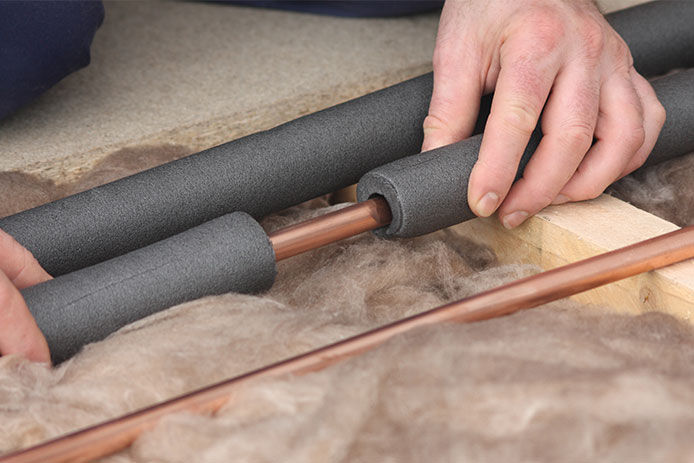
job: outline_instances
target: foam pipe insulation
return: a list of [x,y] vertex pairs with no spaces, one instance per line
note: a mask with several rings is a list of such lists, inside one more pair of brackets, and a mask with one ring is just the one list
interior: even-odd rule
[[[90,190],[0,220],[0,227],[29,249],[48,272],[55,276],[94,264],[150,244],[232,211],[244,211],[257,218],[355,183],[362,175],[378,166],[419,152],[422,140],[422,123],[427,111],[432,89],[432,76],[428,74],[298,119],[264,132],[258,133]],[[649,74],[694,64],[694,1],[673,1],[648,4],[611,14],[607,17],[631,47],[637,69]],[[478,131],[488,113],[482,110]],[[489,97],[481,105],[489,108]]]
[[[75,354],[83,344],[101,339],[128,323],[173,305],[207,295],[233,291],[248,293],[258,292],[271,287],[275,274],[275,256],[270,241],[258,223],[244,212],[225,215],[148,246],[26,289],[22,293],[40,328],[46,336],[55,364]],[[377,193],[387,198],[393,214],[393,222],[380,233],[393,236],[412,236],[430,232],[473,216],[465,201],[467,180],[478,151],[481,135],[463,142],[397,161],[369,173],[360,182],[359,193],[363,200]],[[694,69],[654,80],[654,87],[668,111],[669,117],[651,157],[651,162],[659,162],[673,155],[694,151]],[[525,161],[537,145],[541,134],[537,130],[525,155]]]
[[419,151],[422,140],[421,124],[425,116],[432,89],[432,76],[424,76],[298,119],[264,132],[257,133],[104,185],[0,220],[0,227],[31,251],[45,269],[54,276],[64,274],[128,252],[175,234],[232,211],[244,211],[257,218],[358,182],[361,175],[382,164]]
[[[375,195],[383,196],[390,206],[393,218],[390,225],[375,231],[378,235],[392,237],[409,237],[421,235],[468,220],[475,217],[467,202],[467,187],[471,171],[476,161],[482,138],[480,134],[457,143],[420,154],[401,159],[375,169],[363,176],[358,185],[358,199],[363,201]],[[649,165],[688,153],[694,152],[694,69],[662,77],[651,82],[667,113],[667,120],[647,163]],[[538,124],[520,162],[517,178],[521,177],[523,169],[539,144],[542,135]]]
[[129,253],[25,289],[22,293],[39,327],[47,339],[53,362],[58,363],[72,356],[85,344],[102,339],[124,325],[176,304],[208,295],[230,292],[257,293],[272,287],[276,271],[274,251],[266,234],[257,222],[246,213],[237,212],[224,215],[181,233]]
[[694,67],[694,1],[688,0],[661,0],[643,4],[605,16],[613,28],[619,33],[629,46],[634,59],[634,65],[638,72],[647,77],[661,75],[673,69],[682,69]]

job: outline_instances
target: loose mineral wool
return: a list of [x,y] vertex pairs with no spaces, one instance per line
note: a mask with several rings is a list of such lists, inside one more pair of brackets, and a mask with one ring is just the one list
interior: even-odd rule
[[661,164],[638,171],[614,184],[608,189],[608,193],[662,218],[681,226],[694,225],[694,174],[694,153]]
[[[694,444],[689,435],[694,423],[694,329],[665,314],[651,313],[634,317],[606,314],[565,300],[503,318],[466,325],[451,324],[424,328],[395,338],[373,351],[320,372],[269,381],[242,390],[216,417],[181,414],[167,418],[161,425],[140,437],[132,448],[106,460],[116,462],[317,461],[585,461],[602,460],[681,461],[694,457]],[[229,294],[199,299],[129,325],[103,341],[93,344],[55,370],[29,363],[15,356],[0,358],[0,450],[7,451],[73,430],[305,351],[537,271],[529,267],[499,266],[491,251],[440,233],[414,239],[385,241],[368,234],[281,262],[276,285],[262,297]],[[272,229],[331,210],[318,201],[267,218],[265,228]]]
[[[636,317],[607,315],[562,301],[503,318],[474,324],[430,327],[393,339],[381,348],[324,371],[292,379],[278,379],[242,392],[215,417],[176,414],[136,441],[133,448],[107,460],[116,462],[243,461],[566,461],[609,460],[684,461],[694,457],[690,436],[693,423],[694,335],[691,328],[664,314],[652,313]],[[388,243],[367,235],[280,263],[280,276],[274,288],[262,297],[230,295],[203,298],[129,325],[106,340],[89,346],[77,357],[54,370],[11,356],[0,358],[0,451],[8,451],[114,416],[330,342],[526,274],[538,269],[498,266],[489,250],[438,235]],[[639,186],[632,189],[631,200],[641,207],[657,203],[672,211],[692,202],[686,171],[679,176],[676,169],[656,175],[657,182],[644,181],[640,185],[663,187],[663,179],[680,178],[678,186],[656,201],[636,202]],[[273,228],[319,212],[298,208],[266,220]]]
[[82,173],[73,179],[57,184],[52,180],[21,172],[0,172],[0,197],[7,199],[0,202],[0,218],[8,216],[43,204],[60,199],[133,174],[191,154],[193,150],[187,146],[171,144],[141,145],[122,148],[105,157],[88,169],[83,169]]

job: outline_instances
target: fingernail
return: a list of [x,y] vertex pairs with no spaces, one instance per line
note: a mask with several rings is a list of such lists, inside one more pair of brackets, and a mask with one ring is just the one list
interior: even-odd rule
[[474,209],[477,215],[481,217],[487,217],[491,215],[495,212],[499,200],[499,196],[493,192],[488,192],[478,201]]
[[556,196],[556,197],[552,202],[551,204],[554,205],[562,204],[566,203],[570,201],[570,198],[562,194],[560,194]]
[[524,211],[517,211],[507,215],[502,219],[502,223],[505,228],[510,229],[514,228],[521,224],[527,219],[529,214]]

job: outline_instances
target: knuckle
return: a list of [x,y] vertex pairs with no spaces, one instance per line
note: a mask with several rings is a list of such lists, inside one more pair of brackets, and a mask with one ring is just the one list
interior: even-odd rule
[[658,101],[654,104],[653,113],[654,117],[658,124],[658,128],[662,128],[667,118],[667,112],[664,106]]
[[622,40],[615,40],[614,43],[614,51],[618,58],[623,58],[627,57],[630,53],[627,44]]
[[639,153],[632,161],[631,171],[635,170],[643,166],[648,158],[650,154],[650,152],[646,151],[645,152]]
[[508,38],[502,46],[502,54],[524,57],[528,60],[537,63],[555,56],[563,46],[566,34],[565,22],[555,10],[543,8],[536,8],[518,17],[511,28],[507,32]]
[[645,129],[642,125],[628,127],[624,132],[623,137],[624,142],[628,148],[635,152],[637,150],[642,146],[646,138]]
[[434,51],[432,58],[432,63],[434,71],[439,71],[447,68],[451,66],[453,61],[451,54],[448,47],[441,45],[437,45]]
[[546,174],[538,165],[535,170],[526,171],[523,176],[524,185],[526,193],[525,198],[535,206],[529,209],[539,210],[552,203],[563,184],[558,179],[553,177],[549,178]]
[[539,115],[539,111],[535,109],[532,105],[519,99],[512,101],[505,107],[502,121],[505,128],[516,133],[525,134],[529,134],[535,129]]
[[12,290],[14,287],[10,284],[8,280],[4,279],[0,279],[0,312],[6,312],[10,310],[14,302],[14,295]]
[[539,113],[555,75],[552,71],[553,59],[548,59],[546,55],[539,56],[531,49],[519,49],[510,51],[501,57],[501,70],[506,69],[506,71],[511,78],[510,84],[515,92],[520,95],[519,98]]
[[560,138],[562,145],[571,150],[581,151],[581,154],[585,154],[592,144],[593,140],[593,125],[585,121],[575,123],[564,129],[560,134]]
[[18,265],[15,270],[13,276],[8,275],[14,284],[24,277],[24,273],[29,272],[33,270],[32,266],[38,266],[38,262],[33,254],[27,249],[22,247],[21,250],[21,256],[18,260]]
[[592,182],[586,184],[575,193],[575,196],[578,201],[590,200],[599,197],[603,192],[606,187],[602,185]]
[[532,10],[529,15],[527,23],[528,33],[531,38],[535,40],[538,53],[544,53],[551,52],[559,48],[565,36],[566,30],[565,24],[563,18],[555,10],[547,8]]
[[615,129],[615,135],[618,142],[633,153],[635,153],[643,144],[646,138],[643,115],[635,108],[623,110],[622,120],[617,124],[619,124]]
[[628,46],[625,41],[618,36],[614,42],[614,49],[613,53],[616,60],[617,66],[618,68],[626,70],[630,69],[633,64],[633,59],[630,51]]
[[425,118],[423,122],[423,130],[436,130],[441,129],[446,127],[446,125],[441,118],[433,114],[428,114]]
[[[522,92],[528,95],[536,96],[541,94],[546,84],[547,77],[538,66],[537,62],[528,56],[518,56],[510,64],[515,82],[514,86],[518,92]],[[528,100],[526,103],[530,103]]]
[[479,176],[488,176],[493,178],[496,183],[502,187],[501,190],[505,190],[506,188],[510,187],[516,174],[518,169],[518,165],[508,160],[498,158],[494,159],[484,158],[480,157],[475,166]]
[[552,203],[556,196],[556,193],[552,191],[545,187],[541,186],[542,187],[537,188],[532,192],[532,196],[533,200],[539,207],[539,209],[543,208]]
[[599,58],[603,51],[605,43],[605,37],[603,27],[594,20],[591,19],[586,21],[581,25],[579,33],[581,38],[584,52],[587,57],[592,60],[596,60]]
[[599,197],[603,192],[605,188],[601,186],[592,186],[588,188],[585,195],[585,199],[588,200],[595,199]]

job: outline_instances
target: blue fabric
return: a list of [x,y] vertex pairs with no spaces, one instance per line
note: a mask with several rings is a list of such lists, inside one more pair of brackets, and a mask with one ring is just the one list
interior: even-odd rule
[[[0,120],[40,95],[67,75],[88,65],[90,61],[90,46],[96,31],[104,20],[104,8],[101,0],[43,1],[13,0],[0,0]],[[315,1],[297,0],[284,1],[270,0],[230,0],[223,3],[279,9],[310,13],[352,17],[377,17],[400,16],[435,10],[442,6],[444,0],[412,0],[408,1],[366,0]]]
[[88,65],[90,61],[90,46],[95,33],[105,17],[102,1],[18,1],[0,0],[0,120],[35,98],[69,74]]
[[444,0],[326,0],[285,0],[227,0],[227,2],[239,5],[288,10],[300,12],[347,17],[388,17],[409,15],[431,11],[439,9],[443,6]]

